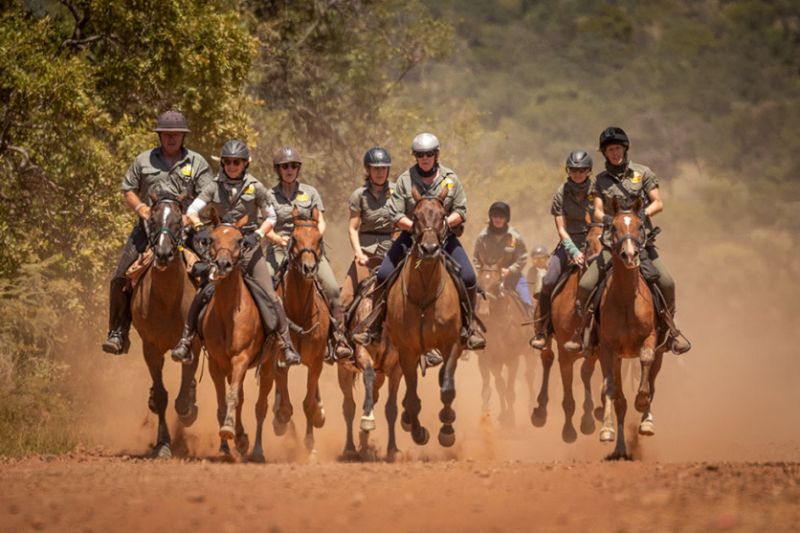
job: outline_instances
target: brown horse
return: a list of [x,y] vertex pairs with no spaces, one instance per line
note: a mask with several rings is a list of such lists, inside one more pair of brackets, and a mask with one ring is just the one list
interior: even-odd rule
[[[338,365],[338,374],[339,384],[343,394],[343,413],[345,418],[347,431],[345,448],[342,457],[348,459],[363,458],[367,450],[369,433],[375,429],[374,405],[378,401],[379,391],[388,376],[389,388],[385,411],[388,427],[387,461],[394,461],[398,450],[395,437],[395,424],[397,416],[397,393],[402,375],[398,353],[384,329],[381,339],[366,347],[355,343],[356,369],[346,361],[340,361]],[[360,422],[360,455],[355,446],[352,428],[356,407],[353,393],[358,370],[362,371],[365,390],[363,413]],[[371,313],[373,306],[373,298],[363,297],[358,300],[355,309],[351,312],[347,327],[350,334]],[[368,277],[361,290],[364,295],[374,289],[376,277]],[[367,267],[376,267],[381,262],[381,257],[372,257]]]
[[[583,414],[580,427],[582,434],[589,435],[595,431],[595,422],[592,414],[599,416],[599,412],[595,413],[591,390],[591,380],[598,358],[596,351],[590,347],[586,347],[587,353],[573,353],[564,349],[564,344],[569,341],[579,322],[575,309],[575,303],[581,270],[574,267],[561,288],[551,296],[551,319],[558,351],[558,356],[563,392],[562,406],[565,416],[564,425],[562,429],[562,438],[565,442],[572,443],[578,438],[572,420],[575,410],[575,400],[573,394],[573,368],[576,361],[581,360],[581,378],[584,389]],[[532,412],[531,419],[534,426],[541,427],[545,424],[547,415],[549,375],[555,357],[552,351],[552,334],[548,339],[546,348],[542,350],[543,378],[537,406]],[[587,214],[587,224],[589,228],[587,236],[588,257],[597,257],[603,249],[600,240],[603,224],[591,223]],[[541,318],[537,313],[536,320]]]
[[[498,265],[486,265],[478,269],[478,279],[487,296],[487,300],[479,302],[478,311],[487,325],[487,346],[484,352],[478,355],[478,362],[482,380],[482,407],[484,413],[488,413],[491,394],[491,375],[493,375],[500,402],[500,413],[498,419],[504,426],[513,427],[515,423],[514,405],[516,397],[515,390],[515,383],[521,355],[533,358],[527,343],[530,334],[525,331],[529,327],[522,325],[527,318],[516,301],[514,292],[504,289],[502,270]],[[529,374],[530,379],[528,383],[529,393],[533,394],[533,376]],[[507,376],[503,377],[503,367],[507,368]],[[529,361],[528,368],[533,368]]]
[[[294,226],[288,249],[288,267],[277,288],[277,294],[282,298],[287,317],[303,331],[291,330],[292,342],[301,357],[301,363],[308,368],[306,397],[302,403],[307,422],[305,440],[305,446],[310,453],[314,453],[314,440],[313,429],[324,427],[325,413],[319,391],[319,379],[321,374],[331,321],[329,309],[316,279],[322,252],[321,244],[322,236],[319,230],[319,211],[314,207],[310,217],[300,216],[296,208],[292,211]],[[276,386],[273,427],[276,435],[283,435],[292,416],[293,410],[288,391],[288,368],[281,367],[273,369]],[[262,421],[267,409],[267,395],[272,386],[272,378],[261,375],[260,392],[257,408],[257,418]],[[277,356],[277,343],[270,343],[270,351]]]
[[[189,278],[180,245],[183,226],[181,207],[184,195],[177,197],[163,196],[155,201],[147,225],[150,247],[154,254],[153,264],[148,268],[133,288],[131,302],[132,323],[141,337],[144,358],[153,381],[148,404],[151,411],[158,415],[158,427],[154,453],[158,457],[171,458],[170,437],[165,418],[168,395],[163,383],[162,375],[164,354],[179,340],[188,309],[196,291]],[[175,409],[183,425],[190,426],[198,416],[195,401],[195,374],[200,346],[197,340],[191,347],[195,355],[192,365],[182,365],[180,390],[175,402]]]
[[624,423],[627,407],[622,385],[621,362],[623,358],[639,358],[641,365],[641,378],[635,402],[636,409],[643,414],[638,430],[640,435],[654,435],[653,417],[650,408],[655,390],[655,380],[661,366],[664,350],[663,346],[657,347],[657,326],[653,295],[640,273],[640,252],[645,244],[645,233],[642,220],[637,215],[643,204],[638,197],[630,208],[621,208],[615,198],[612,203],[613,216],[612,267],[599,307],[599,343],[598,348],[604,380],[603,393],[604,404],[603,423],[600,433],[600,442],[612,442],[615,436],[614,419],[610,408],[613,401],[617,421],[615,451],[607,458],[612,459],[628,458],[624,435]]
[[417,392],[417,368],[420,356],[432,350],[438,350],[445,360],[439,373],[440,394],[443,407],[439,413],[439,419],[443,424],[438,435],[441,446],[451,447],[455,441],[455,433],[452,425],[455,420],[455,412],[451,407],[456,394],[454,376],[462,348],[460,340],[461,314],[458,290],[446,267],[443,249],[447,228],[444,200],[448,191],[444,187],[439,195],[423,197],[415,187],[412,193],[416,203],[413,215],[413,245],[397,279],[388,290],[385,326],[392,343],[397,347],[406,386],[401,424],[404,429],[411,432],[414,443],[423,445],[429,440],[429,432],[421,425],[418,417],[421,410],[421,402]]
[[[242,227],[247,224],[248,216],[243,217],[235,224],[221,223],[212,209],[211,218],[213,226],[210,251],[212,263],[209,278],[215,285],[214,295],[209,302],[202,320],[202,329],[209,360],[209,371],[215,387],[218,407],[217,412],[220,440],[220,452],[230,457],[228,440],[235,439],[235,446],[241,457],[245,456],[249,448],[249,441],[241,420],[241,411],[244,399],[243,382],[247,370],[257,362],[265,348],[265,335],[257,306],[243,279],[242,257],[244,253]],[[254,459],[260,459],[258,450],[254,450]]]

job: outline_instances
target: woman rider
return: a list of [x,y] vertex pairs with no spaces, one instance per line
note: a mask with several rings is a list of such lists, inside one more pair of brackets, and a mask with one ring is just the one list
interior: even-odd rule
[[[268,191],[271,206],[275,209],[277,219],[273,229],[267,236],[270,243],[267,259],[272,275],[279,270],[288,255],[286,250],[293,230],[293,208],[297,207],[300,213],[310,216],[314,207],[319,211],[318,227],[321,234],[325,234],[326,224],[323,214],[324,207],[321,197],[315,188],[299,181],[302,163],[302,158],[297,150],[287,145],[275,151],[273,159],[274,170],[279,179],[279,183]],[[339,359],[352,357],[353,353],[343,332],[344,320],[338,284],[323,249],[317,273],[317,277],[321,284],[327,300],[330,304],[334,326],[333,335],[336,344],[334,358]]]
[[[240,220],[247,215],[249,223],[260,224],[258,228],[245,235],[242,262],[244,272],[253,278],[266,295],[277,317],[277,330],[287,364],[299,364],[300,356],[293,347],[289,332],[288,321],[281,303],[274,292],[272,281],[261,246],[261,240],[272,228],[275,222],[275,213],[269,204],[266,188],[248,172],[250,156],[247,146],[241,140],[230,140],[223,145],[221,152],[221,166],[219,174],[200,193],[187,210],[187,215],[197,231],[203,227],[198,213],[209,204],[214,208],[221,219]],[[198,315],[213,293],[214,284],[209,284],[197,292],[189,310],[182,336],[171,353],[173,359],[188,364],[192,361],[191,343],[196,331]]]
[[569,264],[575,264],[581,267],[586,267],[586,258],[583,252],[588,230],[587,215],[594,209],[590,192],[592,182],[589,177],[592,169],[592,158],[586,151],[576,150],[570,153],[566,161],[567,178],[554,195],[551,208],[560,242],[549,259],[539,298],[539,310],[538,319],[535,323],[535,335],[531,342],[532,347],[540,350],[545,348],[547,335],[550,328],[550,310],[552,291]]
[[354,254],[354,259],[349,268],[343,284],[341,300],[343,307],[349,306],[352,301],[359,283],[368,276],[368,261],[376,257],[382,259],[392,243],[392,236],[394,225],[388,210],[387,201],[394,191],[394,186],[388,180],[391,164],[391,158],[388,152],[380,147],[373,147],[366,152],[363,159],[366,176],[364,184],[353,191],[349,200],[350,217],[349,222],[349,234],[350,244]]
[[[420,133],[413,139],[411,149],[417,163],[397,178],[395,192],[388,203],[393,222],[401,232],[387,253],[377,273],[378,282],[383,283],[390,275],[412,244],[413,213],[416,203],[411,192],[415,186],[422,195],[437,195],[443,186],[448,190],[444,205],[447,214],[446,221],[450,230],[443,249],[460,265],[460,275],[466,287],[470,304],[474,313],[477,291],[477,277],[468,256],[456,235],[463,233],[463,225],[466,220],[466,196],[459,179],[454,171],[438,163],[440,143],[436,136],[430,133]],[[368,345],[381,334],[383,319],[385,315],[385,290],[380,294],[375,293],[376,306],[381,306],[384,312],[375,317],[371,324],[362,324],[367,330],[353,335],[353,340],[363,345]],[[485,348],[485,340],[470,323],[463,323],[461,337],[467,349],[478,350]]]
[[[613,197],[625,201],[633,200],[638,196],[643,198],[645,207],[641,216],[643,220],[648,244],[642,254],[648,256],[658,275],[657,283],[666,301],[669,313],[674,317],[675,309],[675,285],[672,277],[661,259],[653,242],[653,226],[651,218],[663,210],[663,203],[660,195],[658,179],[649,167],[630,161],[628,155],[630,144],[629,138],[622,128],[610,126],[601,133],[599,139],[599,148],[606,161],[604,171],[598,174],[591,193],[594,197],[594,219],[609,224],[611,216],[606,214],[610,209]],[[599,280],[600,272],[598,261],[594,261],[583,275],[579,283],[576,305],[576,310],[581,318],[579,325],[571,340],[565,344],[565,349],[572,351],[581,351],[583,330],[590,313],[586,312],[587,299]],[[691,344],[673,324],[667,324],[670,329],[672,351],[677,354],[685,353],[691,348]],[[602,262],[607,264],[610,260],[610,253],[605,249],[601,256]],[[604,235],[605,244],[609,246],[608,235]]]

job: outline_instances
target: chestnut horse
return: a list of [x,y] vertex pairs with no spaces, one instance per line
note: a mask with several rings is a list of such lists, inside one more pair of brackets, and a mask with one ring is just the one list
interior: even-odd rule
[[[314,453],[314,440],[313,429],[324,427],[325,413],[319,391],[319,380],[322,370],[331,321],[329,309],[316,279],[322,252],[322,236],[318,226],[319,212],[315,207],[310,216],[300,216],[295,207],[292,212],[294,227],[288,247],[288,267],[276,290],[283,301],[286,313],[290,321],[298,327],[291,330],[292,341],[301,358],[301,363],[308,368],[306,397],[302,403],[307,422],[305,440],[305,446],[309,453]],[[274,374],[261,375],[259,399],[256,414],[260,424],[266,415],[267,407],[267,397],[274,379],[276,386],[273,427],[276,435],[284,435],[293,413],[288,388],[288,367],[274,367]],[[273,357],[277,357],[278,344],[272,341],[269,346]]]
[[[581,269],[573,267],[566,280],[558,291],[551,296],[551,320],[558,349],[558,356],[563,392],[562,406],[565,417],[562,435],[564,442],[571,443],[576,441],[577,435],[572,420],[575,410],[575,400],[573,394],[573,368],[576,361],[581,360],[581,378],[584,389],[583,414],[580,427],[582,434],[589,435],[595,431],[594,410],[591,388],[591,379],[598,359],[596,351],[591,347],[585,346],[586,353],[573,353],[564,349],[564,344],[568,341],[579,324],[579,319],[575,311],[575,303]],[[547,341],[547,346],[542,350],[543,378],[537,406],[532,412],[531,419],[534,426],[541,427],[545,424],[547,415],[547,405],[549,398],[548,388],[550,371],[555,357],[552,348],[552,334]],[[602,232],[602,223],[592,223],[587,212],[587,242],[588,246],[587,259],[598,257],[603,248],[600,239]],[[537,309],[536,320],[541,319]]]
[[[215,387],[218,407],[217,416],[219,425],[220,451],[228,457],[231,452],[227,441],[233,439],[241,458],[245,456],[249,448],[249,440],[242,423],[241,412],[244,398],[243,383],[248,368],[255,364],[265,348],[265,335],[257,306],[243,279],[242,258],[244,254],[242,227],[247,224],[248,216],[244,217],[234,224],[220,222],[214,210],[210,215],[213,226],[210,249],[211,265],[209,279],[216,287],[202,319],[202,330],[209,361],[209,371]],[[259,460],[258,451],[254,449],[254,458]]]
[[657,325],[653,294],[640,273],[640,253],[646,243],[643,222],[637,214],[643,205],[639,197],[630,208],[620,207],[615,197],[612,203],[613,218],[612,227],[612,269],[599,305],[599,342],[598,349],[604,380],[603,393],[604,405],[603,422],[600,434],[600,442],[612,442],[615,436],[614,419],[610,408],[613,401],[616,418],[616,446],[609,459],[628,458],[624,435],[624,426],[627,404],[623,391],[621,373],[621,362],[623,358],[638,358],[641,364],[641,378],[635,402],[636,409],[643,414],[638,430],[640,435],[654,435],[653,417],[650,408],[655,390],[655,379],[661,367],[664,347],[657,347]]
[[[340,361],[338,365],[339,384],[343,394],[343,410],[347,431],[345,447],[342,458],[347,459],[359,458],[359,452],[355,446],[352,427],[356,408],[353,392],[358,371],[362,371],[365,393],[362,416],[360,422],[360,449],[362,459],[367,450],[369,433],[375,429],[374,405],[378,400],[380,388],[388,376],[389,389],[385,410],[388,426],[387,461],[394,461],[399,450],[396,445],[395,426],[397,415],[397,393],[402,375],[398,353],[384,329],[380,339],[366,347],[355,342],[356,369],[347,361]],[[360,322],[365,320],[373,309],[373,299],[369,297],[361,297],[352,311],[347,326],[348,331],[352,333]],[[376,277],[371,276],[365,280],[361,290],[362,296],[374,289]],[[381,257],[372,257],[367,267],[380,265]]]
[[[527,341],[531,334],[525,332],[528,326],[523,325],[526,319],[513,291],[509,291],[504,288],[501,268],[496,265],[486,265],[478,269],[479,283],[486,293],[488,300],[479,302],[478,311],[487,325],[487,346],[483,353],[478,355],[478,362],[482,380],[482,408],[484,413],[488,413],[491,394],[491,375],[493,375],[500,402],[500,413],[498,419],[503,426],[513,427],[515,423],[514,404],[516,399],[515,384],[521,356],[532,357]],[[529,373],[527,383],[530,396],[533,397],[533,375]],[[506,378],[503,377],[503,366],[507,369]],[[528,368],[533,368],[529,361]]]
[[[165,418],[168,395],[163,383],[162,373],[165,354],[180,338],[184,321],[195,292],[187,272],[181,248],[183,225],[181,206],[185,196],[176,197],[163,195],[158,199],[151,195],[154,202],[150,217],[146,224],[150,247],[154,254],[153,264],[147,269],[132,290],[131,307],[132,323],[141,337],[143,354],[153,382],[150,392],[149,409],[158,416],[158,426],[154,454],[162,458],[171,458],[170,437]],[[197,417],[197,407],[195,403],[195,374],[200,346],[198,340],[191,345],[195,356],[192,364],[181,368],[181,387],[175,402],[175,409],[183,425],[190,426]]]
[[429,432],[420,423],[421,402],[417,392],[417,368],[421,354],[437,349],[445,359],[439,373],[440,393],[443,407],[438,414],[442,425],[438,436],[441,446],[451,447],[455,441],[455,433],[452,425],[455,420],[455,412],[451,407],[456,394],[454,378],[457,363],[462,351],[460,336],[461,312],[458,289],[446,267],[443,247],[448,229],[444,201],[448,191],[443,187],[438,196],[422,196],[415,187],[412,193],[416,204],[413,214],[413,245],[397,279],[388,290],[385,326],[392,343],[397,348],[406,386],[401,424],[404,429],[411,432],[414,443],[423,445],[429,440]]

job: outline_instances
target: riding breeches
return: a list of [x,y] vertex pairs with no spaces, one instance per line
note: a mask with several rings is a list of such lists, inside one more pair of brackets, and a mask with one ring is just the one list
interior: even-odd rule
[[546,298],[550,298],[555,287],[562,274],[569,263],[568,254],[563,246],[559,246],[549,258],[547,266],[547,271],[542,280],[541,294],[540,299]]
[[148,244],[148,240],[145,232],[141,225],[137,223],[134,227],[122,248],[119,259],[114,272],[112,279],[125,279],[127,270],[136,260],[138,256],[146,251]]
[[109,331],[120,331],[123,335],[127,335],[131,320],[130,311],[130,292],[126,290],[128,286],[126,275],[128,268],[135,262],[139,255],[147,249],[148,241],[146,234],[141,224],[137,223],[122,248],[118,262],[109,285]]
[[508,290],[515,290],[522,302],[529,306],[533,307],[533,302],[529,291],[527,279],[520,273],[508,274],[503,283],[503,287]]
[[[322,286],[323,291],[328,301],[335,307],[341,305],[340,290],[334,274],[325,254],[323,253],[320,257],[317,274],[317,278]],[[271,277],[277,272],[281,264],[286,258],[286,252],[285,248],[270,245],[267,255],[267,262]]]
[[360,283],[369,276],[370,272],[367,266],[360,265],[354,260],[350,265],[344,280],[341,291],[341,299],[342,305],[346,308],[351,304]]
[[[378,270],[377,275],[378,282],[381,283],[387,279],[394,270],[399,262],[409,251],[413,243],[412,235],[409,232],[403,231],[392,244]],[[477,276],[467,254],[459,240],[455,235],[450,234],[444,244],[443,248],[456,262],[460,268],[460,275],[466,287],[469,288],[475,287],[477,283]]]

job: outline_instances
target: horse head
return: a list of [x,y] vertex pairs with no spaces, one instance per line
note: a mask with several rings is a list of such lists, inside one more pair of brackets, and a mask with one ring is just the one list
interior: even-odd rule
[[177,196],[163,191],[157,197],[154,193],[150,194],[152,205],[151,215],[146,223],[150,246],[154,252],[154,266],[160,270],[164,270],[175,257],[182,240],[183,226],[182,204],[186,197],[185,192]]
[[444,202],[448,192],[447,188],[443,187],[438,195],[422,195],[415,186],[412,190],[412,195],[416,203],[412,217],[414,246],[417,250],[417,254],[424,259],[434,258],[439,255],[446,236],[447,226]]
[[612,209],[613,215],[611,227],[612,237],[612,251],[622,262],[627,269],[634,269],[640,266],[640,253],[645,243],[644,221],[639,215],[642,204],[641,198],[637,197],[633,203],[621,204],[615,196],[612,200]]
[[235,222],[219,218],[215,210],[211,208],[210,217],[212,225],[210,253],[212,265],[210,277],[212,281],[221,280],[228,276],[239,263],[243,253],[243,242],[244,238],[242,229],[248,222],[248,215]]
[[313,278],[318,271],[322,253],[322,235],[319,229],[319,211],[315,206],[309,215],[301,212],[295,206],[292,211],[293,223],[293,230],[288,250],[290,265],[301,273],[305,278]]
[[479,284],[489,296],[496,298],[500,297],[502,293],[502,285],[503,279],[501,266],[497,265],[484,265],[478,269],[478,274]]

